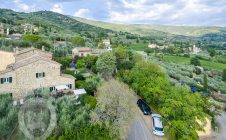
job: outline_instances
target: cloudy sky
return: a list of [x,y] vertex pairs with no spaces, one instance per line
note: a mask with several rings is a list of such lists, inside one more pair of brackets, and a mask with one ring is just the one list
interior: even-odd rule
[[0,0],[0,8],[4,8],[11,9],[16,11],[27,12],[44,10],[48,10],[64,14],[71,15],[91,19],[104,21],[116,23],[137,24],[156,24],[179,25],[197,25],[226,26],[226,0]]

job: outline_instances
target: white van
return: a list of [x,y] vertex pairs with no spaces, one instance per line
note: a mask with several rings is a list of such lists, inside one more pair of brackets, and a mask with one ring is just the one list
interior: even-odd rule
[[158,136],[164,136],[164,133],[162,120],[162,116],[158,114],[152,114],[152,116],[151,114],[152,118],[153,124],[152,122],[153,129],[153,133]]

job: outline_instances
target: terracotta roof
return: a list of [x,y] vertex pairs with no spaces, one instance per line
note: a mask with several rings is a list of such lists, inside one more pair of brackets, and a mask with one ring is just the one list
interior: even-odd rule
[[78,48],[78,51],[81,52],[91,52],[92,50],[90,48],[86,47],[81,47],[83,48]]

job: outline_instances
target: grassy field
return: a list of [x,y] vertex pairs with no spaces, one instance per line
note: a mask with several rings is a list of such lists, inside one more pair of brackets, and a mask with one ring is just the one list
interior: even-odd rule
[[226,56],[216,56],[216,58],[215,58],[217,61],[222,63],[226,63]]
[[[164,61],[168,62],[172,62],[180,64],[190,64],[190,58],[186,57],[174,56],[166,55],[162,58],[164,58]],[[202,60],[200,60],[202,66],[209,69],[214,69],[222,71],[224,69],[226,69],[226,64],[225,64],[214,62]]]
[[147,49],[148,48],[148,44],[134,44],[130,45],[127,47],[136,51],[143,51]]

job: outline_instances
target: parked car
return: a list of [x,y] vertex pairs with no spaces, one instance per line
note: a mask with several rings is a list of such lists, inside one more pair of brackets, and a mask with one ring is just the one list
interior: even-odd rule
[[153,129],[153,133],[158,136],[164,136],[164,132],[162,120],[162,116],[158,114],[153,114],[151,115],[152,117],[152,121],[153,121],[152,125]]
[[151,114],[151,110],[149,106],[141,99],[138,99],[137,103],[139,108],[140,108],[144,115],[150,115]]

